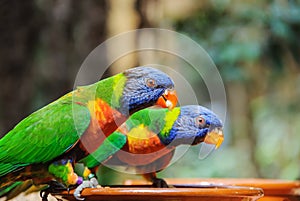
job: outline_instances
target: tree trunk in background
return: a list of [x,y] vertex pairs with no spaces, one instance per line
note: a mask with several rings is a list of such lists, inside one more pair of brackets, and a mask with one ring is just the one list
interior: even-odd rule
[[[117,34],[125,33],[128,31],[136,30],[139,26],[141,20],[139,14],[136,10],[136,0],[117,1],[113,0],[108,1],[109,6],[109,10],[107,20],[107,27],[108,37],[113,37],[119,35]],[[130,67],[134,67],[138,64],[138,60],[137,56],[134,52],[120,57],[122,55],[118,55],[119,51],[116,51],[116,47],[112,47],[108,46],[107,48],[108,56],[108,60],[115,62],[111,65],[117,69],[113,68],[109,71],[113,74],[121,72],[126,69]],[[118,48],[127,47],[131,48],[132,50],[136,50],[136,38],[133,36],[126,41],[121,41],[124,43]],[[115,61],[115,58],[119,59]]]
[[230,147],[234,147],[234,149],[239,150],[243,153],[241,156],[241,160],[244,164],[252,174],[256,176],[260,176],[259,173],[259,166],[256,162],[254,154],[255,154],[256,136],[253,130],[252,126],[253,122],[253,118],[250,109],[249,111],[249,107],[252,97],[253,99],[253,94],[251,94],[251,90],[247,90],[247,87],[238,82],[231,82],[226,85],[227,90],[228,106],[232,131],[232,138]]
[[36,1],[7,1],[0,2],[0,68],[0,78],[1,82],[0,89],[0,137],[8,131],[23,118],[35,110],[58,98],[62,95],[72,90],[76,74],[86,56],[98,45],[104,41],[106,32],[105,24],[107,12],[106,1],[89,0],[77,2],[68,0],[59,0],[55,1],[47,0],[42,2]]
[[0,65],[1,68],[0,73],[1,86],[0,84],[0,136],[2,135],[10,129],[23,117],[30,112],[30,102],[32,102],[33,86],[31,81],[33,75],[32,60],[37,40],[41,27],[42,20],[39,16],[36,7],[32,1],[19,1],[15,0],[9,1],[7,0],[0,3]]

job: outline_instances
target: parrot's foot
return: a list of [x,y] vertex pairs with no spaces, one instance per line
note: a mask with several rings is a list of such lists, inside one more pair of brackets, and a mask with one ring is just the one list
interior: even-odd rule
[[83,200],[85,199],[81,197],[81,192],[86,188],[101,188],[101,187],[98,182],[96,178],[92,173],[89,177],[89,180],[86,180],[81,183],[75,190],[73,196],[74,194],[74,197],[78,200]]
[[153,187],[158,188],[169,188],[169,187],[167,183],[164,179],[158,178],[153,178],[152,181],[153,182],[152,185]]
[[152,182],[152,186],[156,188],[169,188],[168,184],[167,183],[164,179],[158,178],[157,177],[156,173],[154,172],[150,173],[147,173],[142,175],[146,180]]
[[56,193],[66,190],[68,190],[68,188],[62,184],[58,182],[53,180],[48,183],[49,186],[47,188],[40,191],[40,196],[42,199],[42,201],[48,201],[48,195],[51,193]]

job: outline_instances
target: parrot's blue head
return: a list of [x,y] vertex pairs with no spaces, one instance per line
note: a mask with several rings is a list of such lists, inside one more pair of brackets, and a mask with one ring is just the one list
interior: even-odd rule
[[124,88],[120,103],[122,104],[120,109],[121,113],[128,115],[133,113],[139,110],[147,107],[152,106],[161,98],[165,104],[160,106],[171,108],[175,107],[177,103],[177,97],[172,99],[176,101],[168,100],[168,95],[172,94],[176,95],[174,88],[174,83],[170,77],[166,74],[159,70],[149,67],[135,67],[137,68],[132,68],[125,71],[124,74],[126,78],[126,82]]
[[197,105],[189,105],[187,106],[182,106],[180,109],[180,113],[173,125],[168,138],[166,138],[164,143],[173,145],[186,144],[196,145],[204,141],[209,144],[215,144],[218,148],[223,140],[222,123],[218,117],[210,110],[204,107]]

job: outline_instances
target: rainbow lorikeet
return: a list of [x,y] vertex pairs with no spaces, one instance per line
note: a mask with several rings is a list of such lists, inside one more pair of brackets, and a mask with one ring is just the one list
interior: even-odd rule
[[[79,159],[96,150],[110,134],[114,131],[133,113],[141,109],[154,105],[158,100],[163,107],[173,108],[177,102],[173,81],[164,73],[156,69],[148,67],[139,67],[125,70],[124,72],[100,81],[94,84],[80,87],[28,116],[19,123],[0,140],[0,188],[11,185],[14,182],[32,179],[34,183],[43,183],[39,177],[44,169],[48,170],[48,165],[58,158],[65,154],[74,153],[81,157],[75,159]],[[70,184],[75,184],[79,181],[75,173],[72,177],[68,178],[66,182]],[[49,173],[48,181],[52,179]],[[71,173],[73,170],[68,167]],[[171,100],[167,99],[171,96]]]
[[[183,144],[196,145],[202,142],[209,144],[214,144],[217,149],[223,141],[223,137],[222,124],[218,117],[210,110],[202,106],[190,105],[187,106],[177,107],[172,110],[165,109],[147,108],[134,113],[127,121],[108,137],[104,141],[102,145],[92,153],[79,161],[83,163],[89,168],[95,167],[102,163],[113,165],[117,165],[130,166],[135,168],[138,174],[142,174],[147,179],[152,182],[155,187],[168,187],[165,181],[156,177],[156,172],[160,171],[166,167],[171,160],[177,146]],[[75,197],[80,198],[80,192],[75,190]]]

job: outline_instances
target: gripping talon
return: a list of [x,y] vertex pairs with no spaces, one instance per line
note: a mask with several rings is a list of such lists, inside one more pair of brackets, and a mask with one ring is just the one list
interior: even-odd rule
[[83,183],[79,185],[75,190],[73,194],[76,199],[79,200],[83,200],[86,199],[81,197],[81,192],[86,188],[99,188],[100,185],[99,184],[96,178],[94,177],[89,178],[91,179],[81,182]]
[[159,178],[155,178],[154,177],[152,186],[156,188],[169,188],[168,184],[167,183],[164,179]]
[[74,196],[76,200],[85,200],[85,198],[82,198],[80,194],[75,194],[74,192]]
[[146,174],[143,174],[143,177],[147,180],[151,182],[152,182],[152,186],[156,188],[168,188],[170,187],[164,179],[158,178],[157,179],[156,173],[150,173]]
[[42,201],[48,201],[48,195],[52,193],[55,193],[60,192],[66,190],[68,190],[64,185],[58,182],[53,180],[48,183],[49,186],[46,188],[40,191],[40,196],[42,199]]
[[40,192],[40,196],[42,199],[42,201],[48,201],[48,195],[50,194],[49,190],[48,192],[46,188],[45,190],[41,190]]

